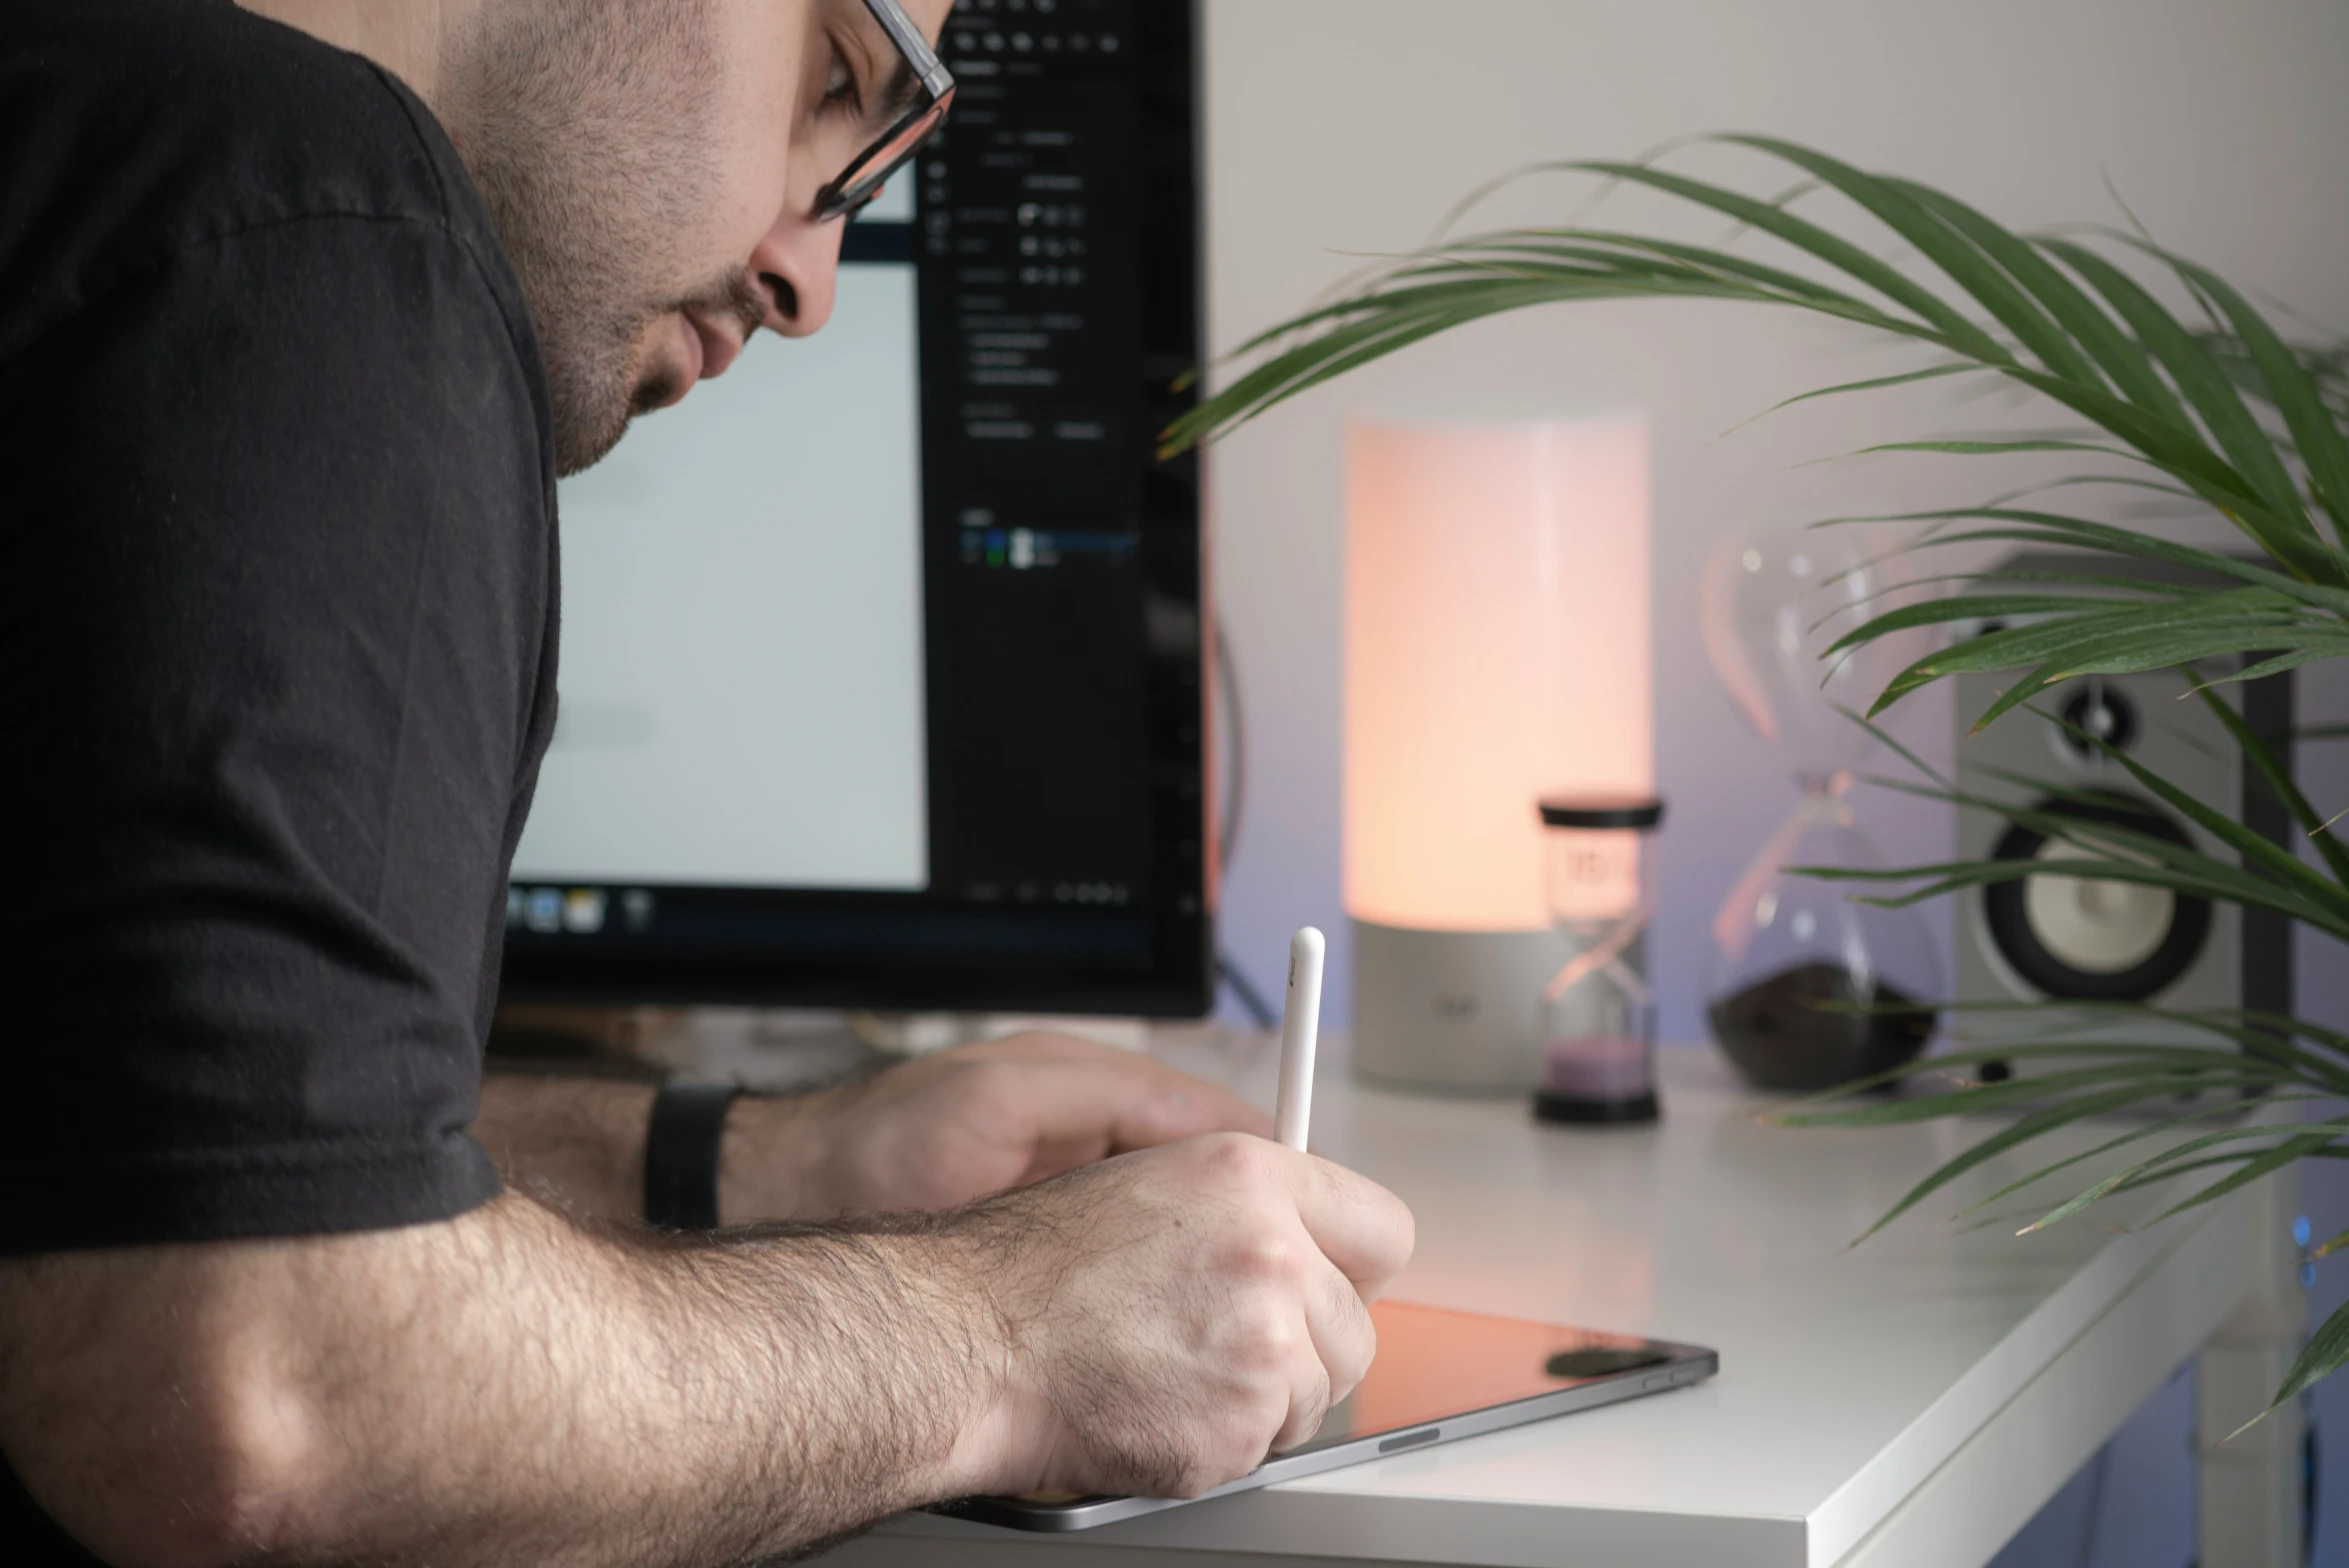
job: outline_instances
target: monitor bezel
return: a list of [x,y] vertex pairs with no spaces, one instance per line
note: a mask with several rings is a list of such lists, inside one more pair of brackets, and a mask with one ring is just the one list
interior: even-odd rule
[[[1143,454],[1141,564],[1151,624],[1145,643],[1146,724],[1152,832],[1148,958],[1094,961],[1018,952],[953,952],[902,941],[830,951],[614,949],[566,951],[509,935],[502,958],[500,1004],[825,1007],[1186,1017],[1203,1015],[1213,1004],[1214,796],[1209,774],[1211,689],[1201,458],[1189,453],[1166,461]],[[1146,429],[1159,431],[1195,404],[1197,393],[1176,381],[1202,360],[1200,37],[1196,0],[1140,0],[1143,121],[1141,142],[1142,322]],[[942,917],[985,921],[989,906],[861,893],[812,891],[764,894],[769,909],[854,926],[879,911],[904,910],[908,927]],[[1033,913],[1004,907],[1007,919]]]

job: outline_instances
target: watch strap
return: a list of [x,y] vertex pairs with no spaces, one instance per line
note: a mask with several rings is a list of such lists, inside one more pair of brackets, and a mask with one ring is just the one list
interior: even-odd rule
[[720,1152],[727,1113],[742,1091],[739,1085],[668,1081],[656,1093],[650,1116],[645,1147],[645,1216],[650,1225],[674,1229],[717,1229]]

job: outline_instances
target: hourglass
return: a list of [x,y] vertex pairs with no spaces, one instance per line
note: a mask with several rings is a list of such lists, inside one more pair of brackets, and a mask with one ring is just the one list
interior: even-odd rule
[[1659,1114],[1655,1080],[1655,1004],[1647,977],[1645,934],[1655,906],[1655,861],[1648,841],[1662,822],[1663,804],[1653,797],[1548,797],[1538,807],[1544,830],[1544,884],[1553,921],[1566,946],[1568,959],[1544,987],[1541,1010],[1544,1070],[1533,1100],[1536,1116],[1547,1121],[1588,1124],[1654,1122]]
[[1716,955],[1708,997],[1708,1022],[1721,1048],[1757,1086],[1810,1091],[1898,1065],[1923,1053],[1934,1031],[1941,978],[1929,928],[1914,909],[1889,909],[1857,901],[1876,887],[1789,873],[1792,867],[1877,869],[1882,863],[1858,824],[1847,792],[1875,740],[1856,720],[1896,674],[1931,648],[1927,632],[1901,632],[1823,660],[1824,651],[1846,632],[1916,596],[1896,586],[1896,542],[1881,530],[1847,527],[1755,533],[1726,543],[1709,560],[1702,588],[1702,630],[1712,666],[1747,719],[1776,751],[1801,792],[1800,802],[1743,873],[1714,919]]

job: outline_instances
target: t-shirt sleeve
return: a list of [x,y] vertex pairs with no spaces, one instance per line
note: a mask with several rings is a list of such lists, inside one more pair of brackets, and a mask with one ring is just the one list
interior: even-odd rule
[[526,791],[542,661],[551,661],[552,508],[543,405],[502,302],[465,246],[428,220],[330,216],[290,219],[186,249],[91,299],[0,369],[0,735],[6,736],[9,853],[0,857],[0,1058],[0,1252],[390,1227],[450,1217],[496,1193],[495,1167],[470,1137],[513,827]]

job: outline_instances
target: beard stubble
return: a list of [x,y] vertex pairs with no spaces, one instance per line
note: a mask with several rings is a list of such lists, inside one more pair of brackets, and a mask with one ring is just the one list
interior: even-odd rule
[[716,97],[722,68],[712,0],[491,0],[443,53],[437,106],[480,193],[531,309],[548,381],[559,475],[578,472],[610,452],[635,414],[673,399],[679,390],[672,369],[646,364],[642,341],[648,324],[684,308],[741,322],[746,336],[764,319],[765,296],[744,266],[697,272],[679,237],[696,233],[716,197]]

